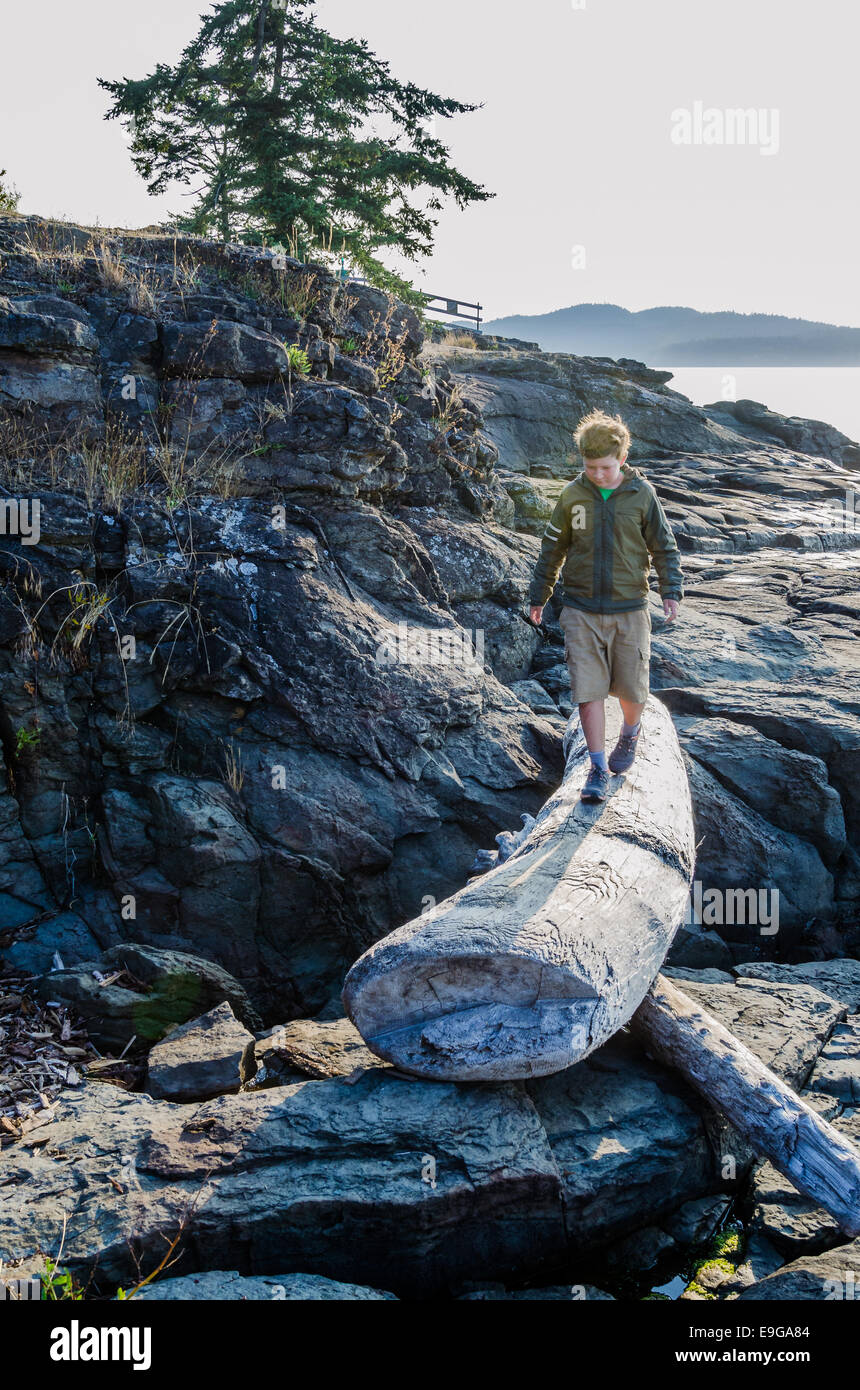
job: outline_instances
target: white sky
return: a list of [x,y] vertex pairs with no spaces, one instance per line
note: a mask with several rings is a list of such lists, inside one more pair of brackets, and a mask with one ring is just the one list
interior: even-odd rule
[[[661,304],[780,313],[859,326],[860,278],[857,274],[858,12],[850,0],[515,0],[317,0],[319,21],[337,35],[361,35],[400,77],[459,100],[484,102],[484,110],[439,125],[456,167],[498,194],[491,202],[442,214],[433,257],[412,271],[420,288],[483,302],[486,317],[542,312],[585,301],[612,301],[634,310]],[[22,192],[21,210],[111,226],[143,226],[184,205],[180,190],[153,200],[133,170],[119,123],[101,120],[108,101],[95,79],[145,76],[159,60],[171,64],[197,27],[203,0],[76,0],[43,0],[25,5],[4,1],[0,65],[0,165]],[[700,101],[707,107],[779,109],[779,150],[769,157],[750,145],[677,147],[670,139],[672,111]],[[572,248],[585,247],[585,268],[573,268]]]

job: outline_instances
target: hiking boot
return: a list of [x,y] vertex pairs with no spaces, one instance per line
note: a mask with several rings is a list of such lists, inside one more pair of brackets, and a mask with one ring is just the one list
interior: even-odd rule
[[608,759],[608,766],[612,773],[616,775],[627,771],[632,765],[635,758],[637,743],[641,733],[641,727],[640,732],[634,735],[627,735],[621,734],[616,745]]
[[595,764],[592,764],[581,793],[581,801],[590,803],[603,802],[606,798],[609,779],[609,773]]

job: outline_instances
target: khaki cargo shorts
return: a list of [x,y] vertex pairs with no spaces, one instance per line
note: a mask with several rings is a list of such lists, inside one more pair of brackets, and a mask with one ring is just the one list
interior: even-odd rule
[[651,631],[650,615],[647,608],[621,613],[592,614],[563,604],[559,619],[565,641],[565,658],[570,674],[572,699],[575,704],[604,699],[610,694],[633,703],[643,703],[648,699]]

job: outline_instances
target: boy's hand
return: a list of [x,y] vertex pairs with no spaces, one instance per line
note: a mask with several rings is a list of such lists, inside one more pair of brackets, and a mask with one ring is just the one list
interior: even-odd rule
[[537,625],[540,625],[542,618],[543,606],[532,605],[530,609],[530,620]]
[[679,611],[679,602],[673,599],[664,599],[663,604],[664,612],[667,623],[671,623],[677,618]]

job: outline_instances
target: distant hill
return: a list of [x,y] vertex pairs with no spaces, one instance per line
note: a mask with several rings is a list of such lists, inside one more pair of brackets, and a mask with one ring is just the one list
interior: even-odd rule
[[537,342],[545,351],[560,351],[589,356],[638,359],[652,366],[860,366],[860,329],[775,315],[722,312],[703,312],[684,307],[658,307],[634,312],[612,304],[585,303],[539,315],[515,315],[486,322],[485,332]]

